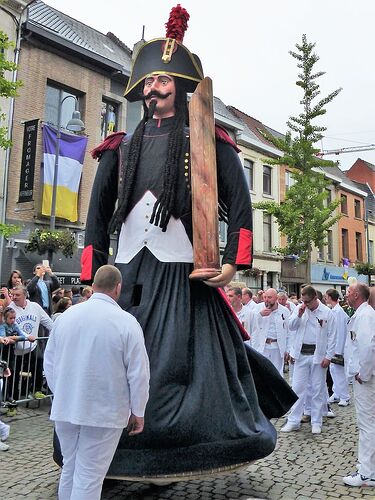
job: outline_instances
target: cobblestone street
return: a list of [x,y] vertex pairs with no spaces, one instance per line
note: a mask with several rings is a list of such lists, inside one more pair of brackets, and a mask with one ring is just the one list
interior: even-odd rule
[[[344,486],[341,479],[346,474],[355,470],[357,434],[355,422],[354,405],[344,408],[334,406],[337,417],[324,424],[322,435],[312,435],[310,425],[303,423],[301,431],[288,434],[280,434],[276,450],[272,455],[251,465],[245,470],[216,479],[176,483],[168,486],[153,486],[136,483],[128,483],[109,480],[105,482],[102,499],[184,499],[199,500],[246,499],[255,498],[271,500],[288,499],[375,499],[375,492],[373,488],[352,488]],[[40,408],[20,408],[17,416],[11,419],[3,417],[4,421],[11,424],[11,433],[8,443],[10,447],[9,451],[1,453],[0,480],[0,499],[5,500],[16,500],[21,499],[40,500],[56,498],[59,470],[52,460],[52,426],[48,418],[48,403],[43,403]],[[279,430],[285,419],[280,419],[274,423]]]

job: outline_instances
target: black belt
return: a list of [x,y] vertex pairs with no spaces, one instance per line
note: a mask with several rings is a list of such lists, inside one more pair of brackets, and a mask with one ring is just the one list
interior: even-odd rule
[[313,355],[315,352],[316,345],[314,344],[302,344],[301,353],[301,354],[306,355]]
[[269,344],[277,342],[277,339],[271,338],[266,338],[266,343]]

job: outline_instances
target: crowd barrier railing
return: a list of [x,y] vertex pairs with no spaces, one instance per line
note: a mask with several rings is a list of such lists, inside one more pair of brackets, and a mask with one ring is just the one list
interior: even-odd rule
[[6,362],[11,372],[11,377],[3,377],[3,389],[0,398],[2,402],[2,406],[8,407],[15,406],[20,403],[27,403],[33,400],[40,400],[52,396],[46,383],[43,371],[43,356],[48,337],[37,337],[34,342],[24,341],[19,341],[15,344],[0,344],[0,359]]

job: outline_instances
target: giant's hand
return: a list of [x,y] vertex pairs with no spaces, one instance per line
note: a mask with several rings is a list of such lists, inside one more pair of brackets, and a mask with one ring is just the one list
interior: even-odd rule
[[205,284],[214,288],[223,287],[231,282],[232,279],[235,274],[237,269],[237,265],[228,264],[224,264],[222,267],[222,273],[217,276],[204,281]]

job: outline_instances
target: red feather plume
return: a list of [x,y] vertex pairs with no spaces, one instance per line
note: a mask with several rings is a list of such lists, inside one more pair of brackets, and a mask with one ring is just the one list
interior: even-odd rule
[[182,43],[184,36],[184,34],[188,26],[187,22],[189,21],[190,16],[186,10],[178,3],[177,6],[172,8],[170,14],[168,22],[165,24],[166,28],[166,38],[171,38],[176,40],[177,42]]

